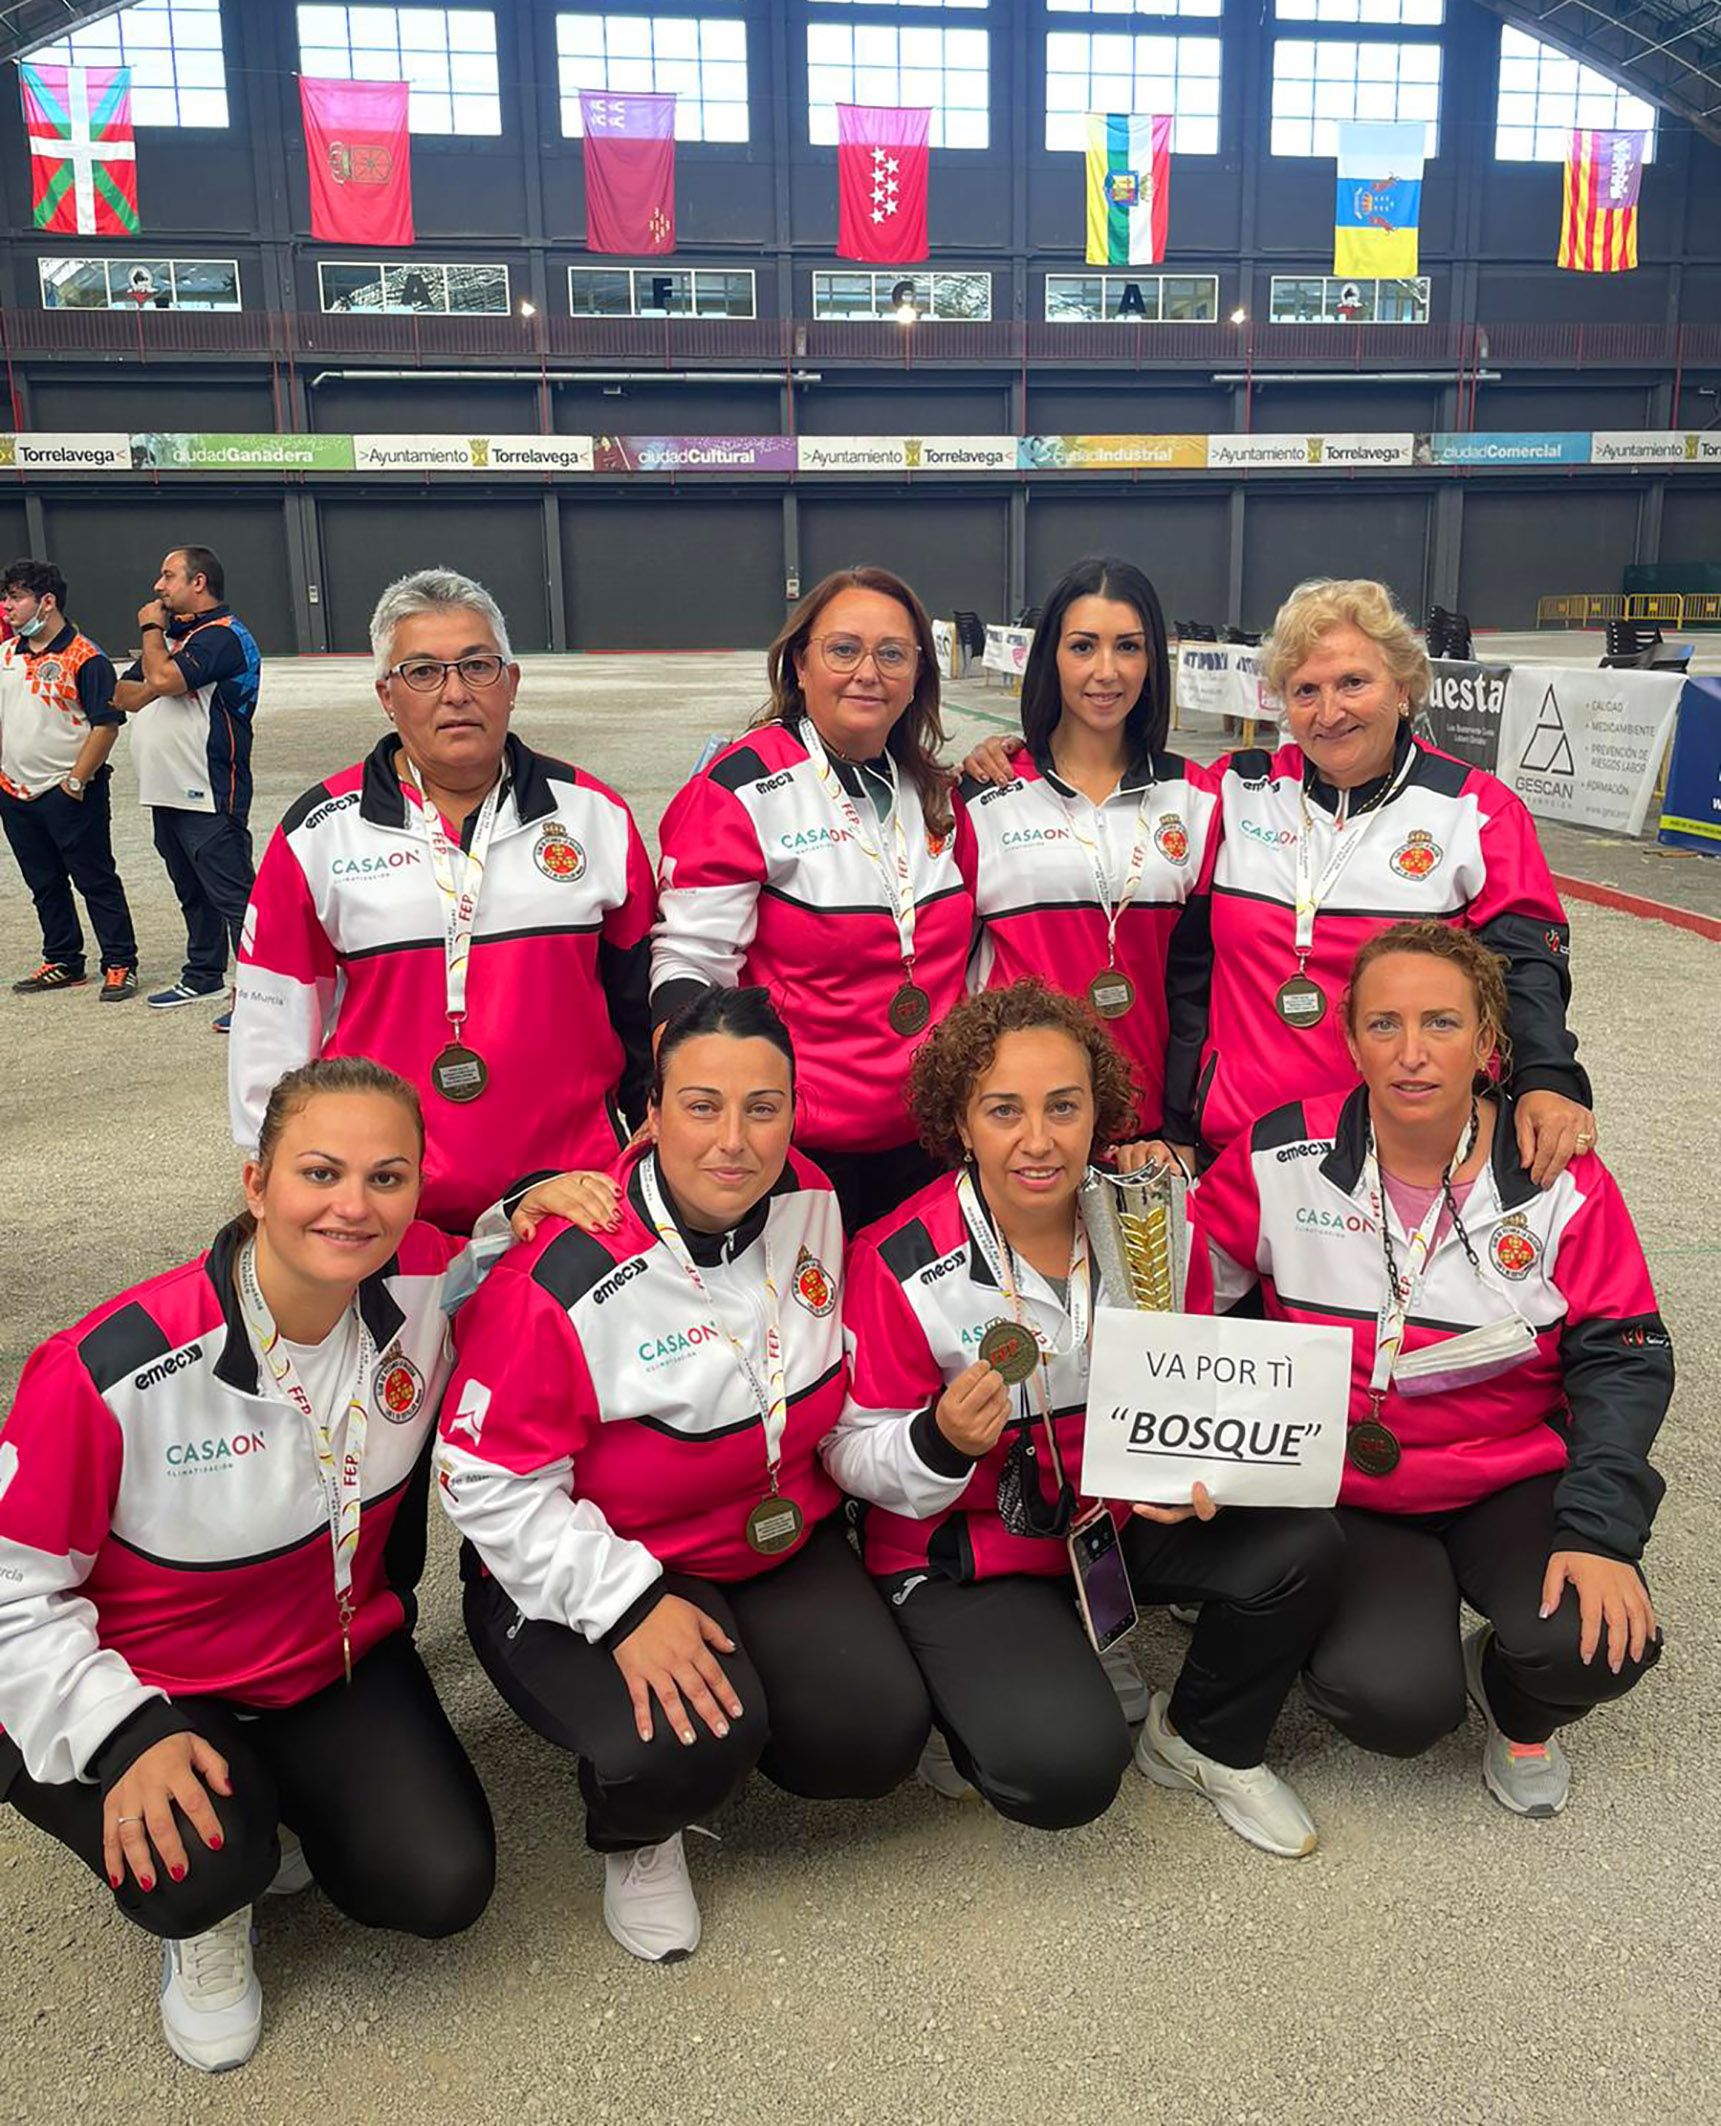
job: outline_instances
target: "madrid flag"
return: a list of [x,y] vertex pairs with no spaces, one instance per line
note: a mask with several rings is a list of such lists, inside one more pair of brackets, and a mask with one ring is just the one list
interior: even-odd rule
[[1171,117],[1087,114],[1086,192],[1086,264],[1158,264],[1164,261],[1167,235]]
[[382,247],[408,246],[414,242],[408,121],[409,89],[408,83],[299,78],[310,191],[312,236],[317,240]]
[[581,91],[587,214],[587,249],[592,252],[658,255],[672,253],[675,247],[675,95],[667,93],[613,93]]
[[928,257],[927,212],[930,110],[923,108],[896,108],[838,104],[838,159],[839,221],[837,256],[870,263],[899,264],[922,262]]
[[1564,177],[1562,229],[1557,264],[1564,269],[1593,272],[1634,270],[1638,263],[1638,199],[1647,138],[1643,132],[1577,130],[1572,133]]
[[53,232],[114,237],[139,232],[135,147],[131,117],[131,69],[19,64],[24,116],[31,160],[35,227]]

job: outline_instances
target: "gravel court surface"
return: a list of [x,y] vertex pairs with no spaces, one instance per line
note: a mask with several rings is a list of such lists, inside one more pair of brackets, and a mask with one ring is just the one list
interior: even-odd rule
[[[662,1971],[634,1964],[607,1937],[569,1764],[515,1721],[477,1669],[460,1628],[451,1536],[436,1524],[419,1638],[490,1793],[502,1839],[499,1893],[481,1924],[459,1941],[430,1945],[350,1927],[316,1891],[260,1909],[265,2040],[242,2074],[208,2079],[174,2062],[158,2033],[155,1947],[112,1913],[103,1889],[22,1820],[0,1811],[0,1890],[10,1965],[0,2004],[0,2121],[460,2121],[1031,2122],[1073,2107],[1203,2126],[1379,2126],[1379,2121],[1700,2121],[1721,2113],[1716,1957],[1721,1810],[1703,1738],[1719,1682],[1709,1621],[1721,1603],[1714,1529],[1721,1485],[1702,1448],[1721,1358],[1708,1292],[1718,1267],[1712,1043],[1718,948],[1665,926],[1581,905],[1572,909],[1578,1028],[1597,1087],[1603,1146],[1635,1210],[1678,1350],[1681,1386],[1657,1459],[1671,1485],[1649,1561],[1670,1651],[1640,1693],[1574,1731],[1572,1808],[1550,1825],[1510,1819],[1481,1788],[1477,1720],[1413,1765],[1363,1757],[1291,1701],[1273,1747],[1321,1824],[1322,1850],[1305,1863],[1275,1862],[1242,1845],[1199,1801],[1154,1790],[1133,1774],[1101,1823],[1055,1838],[911,1786],[871,1806],[806,1805],[755,1779],[690,1852],[706,1937],[692,1962]],[[238,1198],[224,1103],[224,1048],[203,1011],[99,1006],[93,989],[0,1002],[0,1363],[7,1392],[33,1343],[124,1285],[196,1253]],[[586,765],[626,793],[648,836],[709,731],[734,732],[764,693],[757,656],[529,659],[517,714],[523,736]],[[257,837],[316,776],[366,751],[380,726],[361,661],[270,663],[258,742]],[[121,744],[115,839],[139,924],[146,987],[175,978],[182,935]],[[10,861],[0,863],[0,968],[28,971],[39,937]],[[1009,697],[966,681],[950,691],[959,746],[1014,711]],[[1185,1635],[1156,1614],[1137,1637],[1149,1678],[1169,1684]]]

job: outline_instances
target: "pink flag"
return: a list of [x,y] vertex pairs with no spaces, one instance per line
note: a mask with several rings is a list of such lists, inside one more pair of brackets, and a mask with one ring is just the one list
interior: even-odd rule
[[649,255],[672,253],[675,247],[674,142],[675,95],[671,94],[579,92],[585,139],[584,161],[587,199],[587,249],[592,252]]
[[312,235],[317,240],[369,246],[399,247],[413,244],[408,117],[408,83],[299,78],[310,190]]

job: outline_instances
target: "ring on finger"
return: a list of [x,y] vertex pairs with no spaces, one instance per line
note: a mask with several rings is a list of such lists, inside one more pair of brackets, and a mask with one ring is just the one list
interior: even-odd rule
[[116,1828],[129,1823],[141,1823],[146,1819],[140,1814],[120,1815],[116,1820]]

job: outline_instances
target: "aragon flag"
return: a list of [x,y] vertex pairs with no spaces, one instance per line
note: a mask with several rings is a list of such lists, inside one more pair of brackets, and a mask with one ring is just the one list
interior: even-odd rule
[[414,243],[410,174],[409,89],[408,83],[299,78],[310,192],[312,237],[318,241],[398,248]]
[[1557,263],[1561,268],[1590,272],[1635,270],[1638,262],[1638,199],[1647,137],[1644,133],[1577,129],[1572,133],[1564,175],[1562,229]]
[[131,69],[19,64],[24,117],[31,159],[34,225],[56,233],[115,237],[136,234],[139,229],[135,146],[131,117]]
[[1086,184],[1086,263],[1101,265],[1156,265],[1164,261],[1167,237],[1171,117],[1143,117],[1089,113],[1087,119]]

